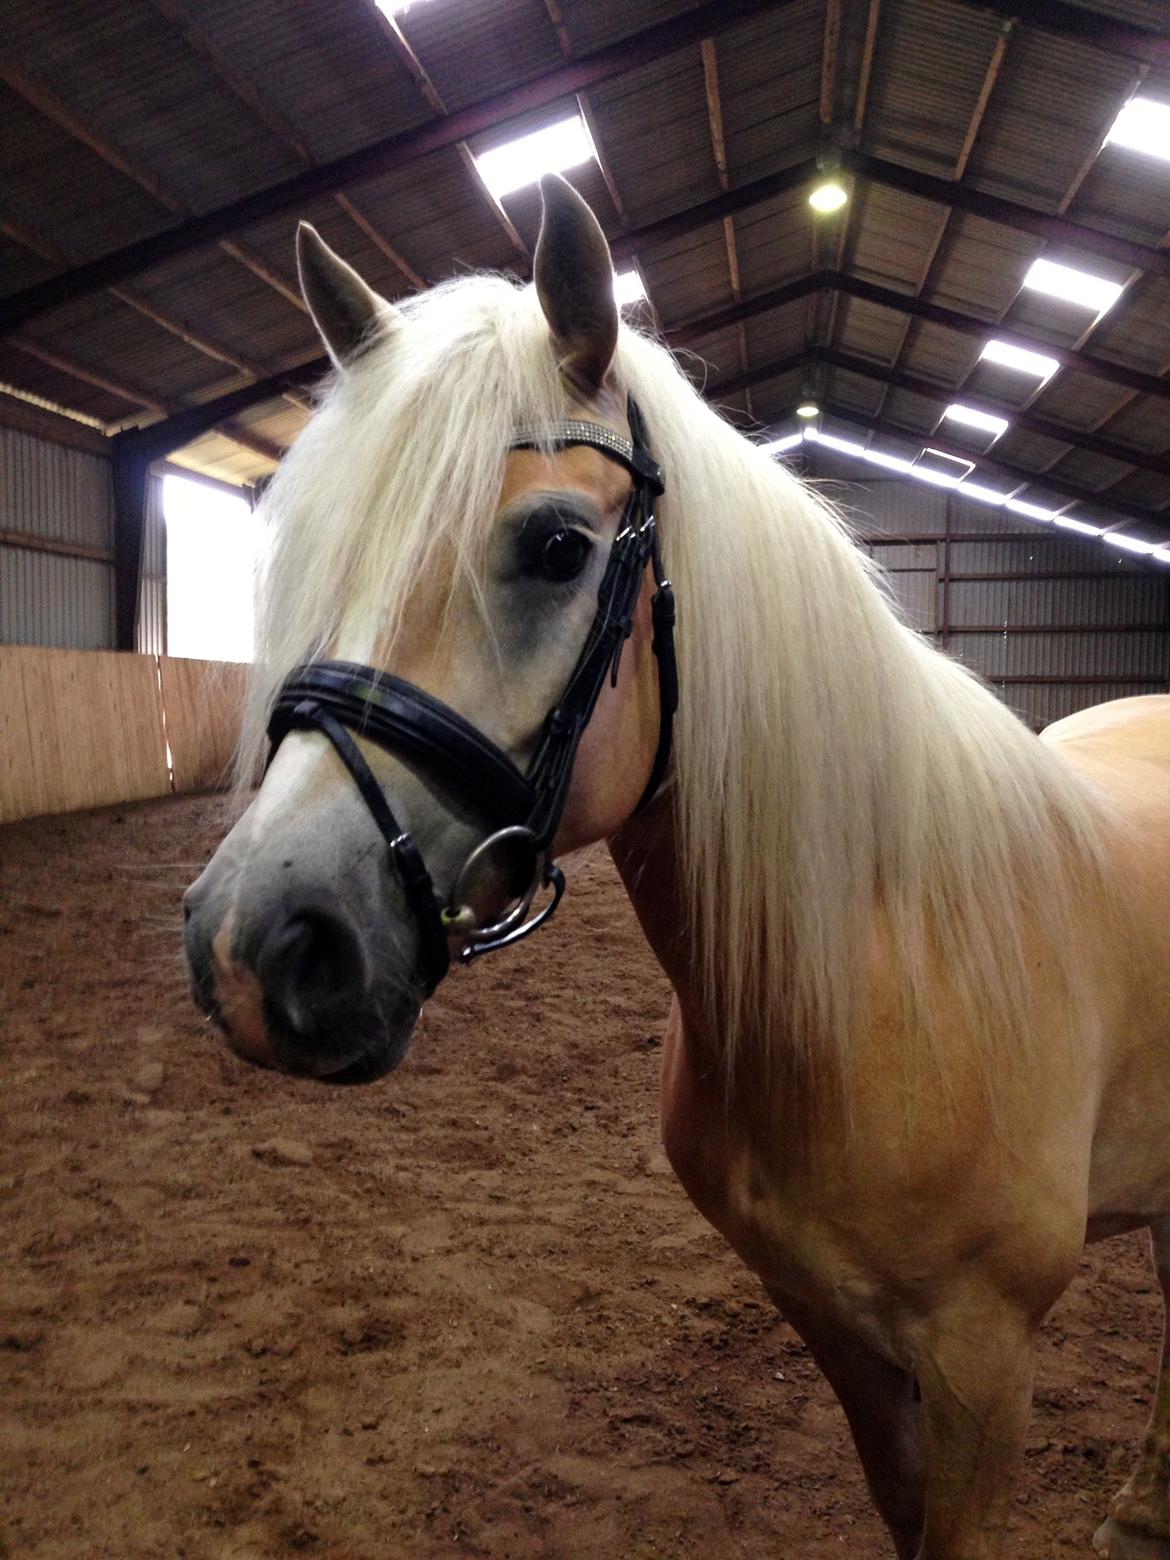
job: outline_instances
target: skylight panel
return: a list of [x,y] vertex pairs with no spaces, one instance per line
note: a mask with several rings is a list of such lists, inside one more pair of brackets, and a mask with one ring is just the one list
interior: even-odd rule
[[[931,447],[926,447],[914,464],[912,475],[919,479],[940,487],[954,488],[974,470],[974,462],[956,457]],[[935,461],[936,465],[922,464],[926,461]]]
[[619,309],[631,306],[647,297],[641,277],[635,267],[626,271],[614,273],[614,293]]
[[958,423],[992,435],[993,439],[998,439],[1007,429],[1009,425],[1008,420],[960,403],[952,403],[945,409],[944,417]]
[[1106,143],[1128,148],[1164,161],[1170,161],[1170,105],[1151,98],[1137,96],[1130,99],[1120,111],[1106,138]]
[[475,159],[476,167],[486,187],[497,200],[537,182],[547,172],[564,172],[594,159],[596,154],[588,130],[579,114],[575,114],[478,155]]
[[1023,281],[1024,287],[1091,310],[1099,317],[1110,309],[1123,290],[1122,285],[1077,269],[1041,258],[1034,261]]
[[985,343],[980,359],[1011,369],[1034,376],[1045,382],[1056,372],[1060,365],[1056,359],[1040,353],[1024,349],[1002,340],[995,338]]

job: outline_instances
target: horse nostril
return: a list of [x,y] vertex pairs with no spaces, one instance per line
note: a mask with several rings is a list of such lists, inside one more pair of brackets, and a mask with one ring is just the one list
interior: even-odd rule
[[330,1017],[364,991],[366,968],[356,934],[346,923],[330,913],[316,910],[297,913],[269,933],[261,946],[256,968],[268,1001],[278,1007],[290,1027],[306,1038],[331,1027]]

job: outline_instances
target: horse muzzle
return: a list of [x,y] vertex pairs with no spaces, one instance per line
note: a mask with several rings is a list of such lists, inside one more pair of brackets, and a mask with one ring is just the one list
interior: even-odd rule
[[205,875],[185,895],[184,948],[195,1002],[222,1031],[235,1054],[256,1065],[331,1083],[370,1082],[393,1069],[406,1054],[422,1002],[422,988],[409,971],[413,958],[387,959],[385,949],[376,964],[356,922],[344,909],[307,895],[285,892],[252,917],[235,906],[224,913],[216,909],[217,894]]

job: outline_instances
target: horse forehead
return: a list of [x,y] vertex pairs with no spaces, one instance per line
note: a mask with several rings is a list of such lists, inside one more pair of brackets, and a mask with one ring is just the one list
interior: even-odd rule
[[528,491],[544,489],[576,490],[587,494],[605,512],[618,506],[630,491],[631,477],[621,465],[590,446],[573,446],[550,453],[527,449],[509,451],[500,498],[502,508]]

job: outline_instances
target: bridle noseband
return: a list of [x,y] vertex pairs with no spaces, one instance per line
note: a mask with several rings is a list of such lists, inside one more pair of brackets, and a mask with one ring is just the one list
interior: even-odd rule
[[[429,996],[448,970],[450,936],[460,937],[462,963],[526,937],[550,918],[564,893],[565,879],[548,855],[563,812],[577,749],[607,678],[615,685],[622,651],[629,634],[647,563],[652,567],[656,590],[652,603],[653,648],[659,674],[660,734],[651,773],[636,811],[646,806],[659,788],[668,767],[678,688],[673,636],[675,609],[672,588],[663,571],[653,505],[665,487],[661,471],[649,454],[641,414],[631,397],[627,405],[630,439],[599,423],[579,419],[517,429],[510,448],[554,449],[586,444],[628,469],[634,482],[598,591],[597,608],[581,652],[560,699],[547,716],[532,760],[522,773],[508,755],[461,715],[411,683],[362,664],[320,660],[294,669],[280,689],[269,721],[269,764],[289,730],[312,730],[326,737],[349,772],[385,841],[418,929],[425,991]],[[448,905],[441,904],[418,847],[397,819],[351,732],[413,763],[468,799],[471,810],[484,816],[494,830],[472,850],[453,882]],[[498,921],[480,926],[463,897],[480,865],[494,853],[512,862],[513,899]],[[541,886],[551,889],[551,899],[535,916],[527,918]]]

